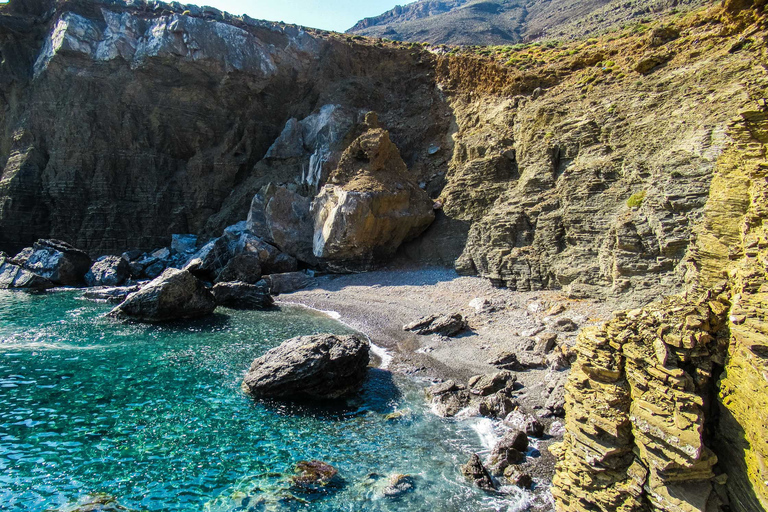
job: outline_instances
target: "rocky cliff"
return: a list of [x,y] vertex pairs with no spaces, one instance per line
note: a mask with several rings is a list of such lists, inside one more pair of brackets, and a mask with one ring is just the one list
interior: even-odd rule
[[351,33],[400,41],[423,42],[434,44],[467,45],[497,45],[512,44],[539,39],[565,39],[588,36],[637,20],[651,18],[671,9],[682,10],[702,4],[697,0],[634,0],[630,2],[610,0],[561,0],[557,2],[537,0],[419,0],[405,5],[400,5],[378,16],[364,19],[347,31]]
[[[768,408],[768,366],[765,325],[766,243],[766,133],[768,113],[746,108],[728,122],[725,147],[716,161],[712,183],[692,253],[692,292],[628,312],[619,313],[604,327],[582,333],[577,343],[578,359],[567,384],[567,432],[564,442],[554,450],[559,459],[553,490],[560,510],[758,511],[768,509],[765,425]],[[762,17],[750,29],[764,34]],[[733,23],[732,13],[727,10],[721,19],[724,24]]]

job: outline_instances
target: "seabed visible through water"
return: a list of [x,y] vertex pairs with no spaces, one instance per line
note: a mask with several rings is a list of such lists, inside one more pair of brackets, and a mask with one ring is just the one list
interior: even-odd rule
[[[489,449],[479,436],[477,419],[445,420],[430,413],[418,383],[383,370],[372,369],[362,392],[339,407],[252,400],[240,390],[241,380],[252,360],[288,338],[320,332],[347,333],[350,329],[329,316],[303,308],[284,305],[270,312],[251,312],[222,309],[206,320],[160,325],[123,324],[104,317],[110,306],[83,301],[77,292],[35,295],[13,292],[0,293],[0,509],[12,512],[41,512],[58,509],[90,495],[103,494],[115,497],[123,505],[134,510],[214,512],[275,510],[350,511],[514,511],[527,509],[528,498],[520,491],[504,496],[489,495],[468,485],[458,470],[470,453]],[[307,495],[290,488],[290,477],[297,461],[317,459],[337,467],[345,482],[341,488],[324,494]],[[392,474],[413,475],[416,489],[396,499],[384,497],[382,492]]]

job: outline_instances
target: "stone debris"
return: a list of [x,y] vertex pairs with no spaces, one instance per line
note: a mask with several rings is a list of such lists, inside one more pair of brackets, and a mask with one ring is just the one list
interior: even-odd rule
[[467,325],[461,314],[456,313],[449,315],[429,315],[404,326],[403,331],[410,331],[420,335],[438,334],[444,336],[451,337],[456,335],[465,329]]

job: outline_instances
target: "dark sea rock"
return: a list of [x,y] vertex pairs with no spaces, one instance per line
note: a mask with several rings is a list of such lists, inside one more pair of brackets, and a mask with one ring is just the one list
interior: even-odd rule
[[0,252],[0,289],[24,289],[36,291],[54,288],[56,285],[49,280],[26,270],[21,267],[10,262],[10,261],[5,253]]
[[253,284],[242,282],[229,282],[216,284],[212,289],[217,305],[237,309],[254,309],[259,310],[268,308],[274,305],[274,301],[265,282],[261,280],[259,283]]
[[57,285],[68,286],[78,286],[84,284],[84,277],[91,267],[91,258],[84,252],[60,240],[38,240],[32,247],[33,251],[24,264],[24,269],[50,280]]
[[359,390],[367,374],[370,346],[367,340],[358,335],[341,336],[329,334],[297,337],[286,341],[254,361],[245,377],[243,384],[244,391],[256,397],[334,399],[350,395]]
[[477,454],[473,454],[467,464],[461,466],[462,474],[475,484],[477,486],[485,490],[495,490],[496,487],[492,479],[490,474],[483,464],[480,458]]
[[104,256],[97,259],[85,276],[86,283],[89,287],[104,286],[114,287],[119,286],[125,282],[129,277],[131,273],[129,262],[124,258],[116,256]]
[[124,302],[111,311],[110,315],[120,318],[126,318],[148,322],[158,322],[182,319],[197,318],[211,314],[216,309],[216,302],[212,293],[207,289],[203,283],[188,271],[170,268],[166,270],[163,274],[138,291],[128,296]]
[[440,315],[431,315],[420,319],[407,325],[403,326],[403,330],[412,332],[421,335],[437,334],[450,337],[454,336],[466,328],[466,323],[461,314],[457,314],[438,316]]
[[518,431],[512,431],[504,435],[493,448],[490,455],[490,466],[493,473],[497,475],[503,474],[507,467],[514,464],[519,464],[525,461],[525,452],[528,446],[528,439],[525,433]]

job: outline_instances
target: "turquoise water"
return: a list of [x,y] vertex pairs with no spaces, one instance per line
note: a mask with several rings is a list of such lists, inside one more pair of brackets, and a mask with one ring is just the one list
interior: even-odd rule
[[[76,292],[40,296],[0,291],[0,510],[34,512],[55,509],[97,492],[115,496],[121,504],[136,510],[215,512],[256,510],[379,511],[471,511],[524,509],[523,497],[494,497],[468,486],[457,469],[470,453],[484,448],[471,420],[453,421],[437,418],[424,407],[421,389],[416,383],[381,370],[372,370],[361,394],[341,406],[327,407],[255,401],[240,392],[241,379],[253,359],[289,337],[321,332],[346,333],[349,329],[326,316],[300,308],[286,307],[267,312],[246,312],[223,309],[207,320],[158,326],[124,324],[102,317],[110,306],[82,301]],[[318,497],[292,491],[289,479],[296,461],[318,459],[337,466],[346,484],[338,490]],[[381,496],[388,476],[397,472],[416,476],[416,490],[396,500]],[[401,419],[386,418],[388,412],[407,411]]]

